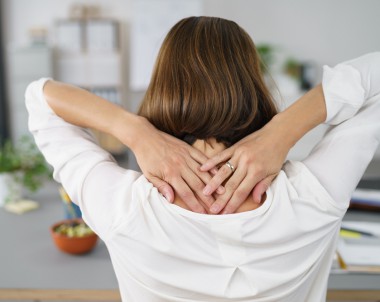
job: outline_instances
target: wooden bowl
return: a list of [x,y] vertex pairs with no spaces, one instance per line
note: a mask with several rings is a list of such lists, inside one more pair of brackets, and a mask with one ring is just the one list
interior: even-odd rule
[[67,219],[56,223],[50,227],[50,232],[54,242],[58,249],[66,253],[73,254],[84,254],[90,252],[95,246],[99,237],[94,233],[89,234],[82,237],[69,237],[66,235],[56,232],[56,230],[60,225],[65,224],[81,223],[84,221],[81,219]]

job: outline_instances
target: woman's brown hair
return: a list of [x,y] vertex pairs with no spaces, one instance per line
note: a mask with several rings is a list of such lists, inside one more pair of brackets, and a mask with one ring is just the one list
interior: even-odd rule
[[277,112],[275,104],[264,82],[260,68],[260,60],[254,44],[249,35],[239,26],[235,22],[215,17],[189,17],[178,22],[168,33],[160,49],[149,86],[140,107],[139,114],[145,117],[158,129],[191,143],[196,139],[205,139],[214,138],[228,147],[249,134],[263,127]]

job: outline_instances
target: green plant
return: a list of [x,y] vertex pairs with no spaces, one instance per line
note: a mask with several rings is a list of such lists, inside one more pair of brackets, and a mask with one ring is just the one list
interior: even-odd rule
[[260,59],[260,66],[263,73],[267,72],[274,61],[274,48],[272,45],[268,44],[259,44],[256,46]]
[[94,234],[94,232],[83,222],[73,221],[69,223],[64,223],[58,226],[54,229],[54,232],[71,238],[74,237],[83,237]]
[[300,81],[301,73],[301,63],[295,59],[293,58],[288,58],[284,64],[284,72],[290,76],[298,81]]
[[[0,148],[0,173],[13,173],[15,180],[21,183],[23,186],[31,191],[36,191],[42,185],[43,181],[51,177],[51,171],[44,158],[30,137],[24,136],[14,145],[11,141],[7,140]],[[15,172],[21,172],[19,173],[14,173]]]

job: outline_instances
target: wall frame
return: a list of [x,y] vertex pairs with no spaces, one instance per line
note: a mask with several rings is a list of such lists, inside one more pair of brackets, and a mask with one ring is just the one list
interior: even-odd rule
[[[9,138],[8,112],[7,100],[6,87],[6,78],[4,62],[5,63],[4,57],[5,53],[4,48],[3,34],[2,29],[4,28],[1,23],[0,30],[0,147],[5,140]],[[2,13],[3,15],[2,7],[2,3],[0,0],[0,20],[3,20]]]

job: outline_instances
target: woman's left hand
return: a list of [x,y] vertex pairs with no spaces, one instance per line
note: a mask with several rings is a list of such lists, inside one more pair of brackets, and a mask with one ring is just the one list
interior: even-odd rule
[[[199,165],[209,160],[204,154],[180,140],[158,130],[145,119],[141,119],[142,122],[139,126],[140,139],[130,146],[145,177],[172,203],[174,199],[174,189],[176,193],[187,205],[192,210],[199,213],[206,213],[215,200],[212,195],[203,195],[203,189],[205,184],[211,181],[212,176],[210,172],[200,171]],[[217,192],[220,193],[224,191],[221,186]]]
[[[273,120],[261,129],[253,133],[217,155],[210,159],[201,166],[201,171],[208,171],[223,163],[218,171],[204,189],[204,194],[208,195],[213,193],[217,187],[227,180],[225,187],[225,193],[219,196],[210,209],[211,213],[220,213],[225,214],[234,213],[237,209],[247,198],[252,191],[253,199],[256,203],[261,203],[261,198],[279,172],[292,145],[285,142],[286,134],[280,124]],[[229,165],[225,164],[227,161]]]

